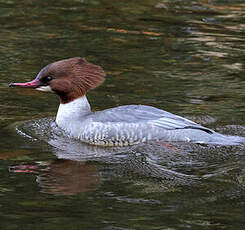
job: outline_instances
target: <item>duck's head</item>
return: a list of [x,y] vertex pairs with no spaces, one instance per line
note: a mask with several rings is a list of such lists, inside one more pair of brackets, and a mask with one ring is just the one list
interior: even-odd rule
[[29,82],[21,83],[12,83],[8,86],[12,87],[33,88],[38,90],[43,91],[53,92],[60,96],[60,103],[67,103],[85,95],[87,91],[96,87],[103,82],[105,77],[105,73],[101,67],[88,62],[84,59],[79,57],[72,58],[63,60],[52,63],[46,66],[40,71],[35,79]]

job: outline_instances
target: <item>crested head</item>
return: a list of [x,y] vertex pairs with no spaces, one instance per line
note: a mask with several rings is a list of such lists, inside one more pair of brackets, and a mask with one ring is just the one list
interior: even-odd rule
[[[101,67],[88,62],[84,59],[79,57],[72,58],[63,60],[52,63],[43,68],[39,73],[37,77],[42,84],[49,86],[52,91],[59,95],[61,103],[67,103],[85,95],[87,91],[91,90],[99,85],[103,82],[105,77],[105,73]],[[42,87],[39,88],[42,90]]]
[[41,91],[50,91],[56,93],[60,98],[60,102],[64,104],[74,100],[85,95],[87,91],[91,90],[99,85],[103,82],[105,77],[105,73],[101,67],[87,62],[85,59],[78,57],[61,60],[50,64],[44,67],[38,74],[36,78],[32,81],[24,83],[12,83],[8,86],[14,87],[13,86],[25,88],[34,88]]

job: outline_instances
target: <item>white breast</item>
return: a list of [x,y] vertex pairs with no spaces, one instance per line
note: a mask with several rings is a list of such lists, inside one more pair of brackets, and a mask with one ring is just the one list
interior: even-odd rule
[[87,96],[83,96],[71,102],[64,104],[60,104],[57,114],[56,118],[56,122],[58,126],[73,136],[78,135],[79,130],[80,130],[83,119],[86,115],[90,114],[91,112],[90,106],[86,97]]

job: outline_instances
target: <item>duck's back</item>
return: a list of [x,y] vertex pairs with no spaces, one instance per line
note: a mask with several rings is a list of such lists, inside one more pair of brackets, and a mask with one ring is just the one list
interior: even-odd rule
[[195,135],[201,136],[199,135],[210,136],[216,132],[197,124],[194,122],[184,118],[165,111],[150,106],[140,105],[127,105],[96,112],[88,115],[84,126],[80,135],[80,139],[91,144],[104,145],[112,146],[113,145],[117,145],[122,146],[135,144],[146,141],[163,139],[168,141],[187,141],[192,140]]

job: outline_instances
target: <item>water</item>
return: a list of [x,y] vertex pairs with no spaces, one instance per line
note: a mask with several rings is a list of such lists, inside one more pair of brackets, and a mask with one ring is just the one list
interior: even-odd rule
[[58,98],[54,95],[41,93],[33,90],[13,89],[7,88],[10,82],[22,82],[32,80],[43,66],[51,62],[70,57],[81,56],[94,63],[103,66],[107,74],[105,83],[87,95],[94,111],[125,104],[145,104],[154,106],[188,118],[222,133],[245,136],[244,107],[245,89],[244,74],[244,14],[245,6],[243,1],[202,0],[198,1],[107,1],[20,1],[0,1],[0,39],[1,65],[0,72],[0,169],[1,173],[0,188],[0,217],[1,229],[192,229],[244,229],[245,163],[244,146],[217,146],[182,143],[151,143],[125,148],[105,148],[89,146],[66,138],[56,129],[52,122],[57,110]]

